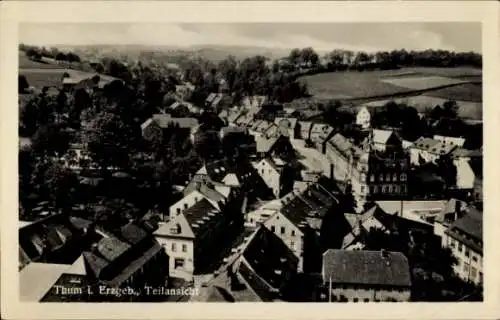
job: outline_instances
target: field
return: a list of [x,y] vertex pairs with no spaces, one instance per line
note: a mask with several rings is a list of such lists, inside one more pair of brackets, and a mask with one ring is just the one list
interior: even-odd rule
[[425,94],[429,96],[443,98],[447,99],[452,98],[456,100],[460,100],[474,102],[482,102],[482,85],[478,84],[467,83],[459,85],[430,91]]
[[431,88],[460,84],[466,83],[463,80],[452,78],[437,76],[406,76],[408,77],[390,78],[386,78],[379,80],[396,86],[403,87],[412,90],[423,90]]
[[[408,97],[373,101],[361,105],[371,108],[375,108],[380,107],[384,105],[390,101],[394,101],[398,103],[403,103],[409,106],[414,107],[417,111],[421,113],[426,112],[430,108],[432,108],[438,105],[442,106],[447,100],[446,98],[442,98],[425,95],[417,95]],[[465,119],[476,120],[482,120],[482,103],[476,102],[456,100],[457,104],[459,108],[458,113],[461,117]]]
[[481,70],[470,68],[404,68],[399,70],[355,72],[342,72],[326,73],[302,77],[300,80],[307,82],[310,94],[317,99],[336,99],[354,103],[366,103],[371,101],[379,105],[380,100],[391,100],[404,101],[418,109],[420,112],[438,105],[449,99],[457,101],[459,108],[459,113],[464,119],[482,120],[482,95]]
[[[30,86],[37,88],[41,88],[45,86],[59,86],[61,83],[63,74],[66,72],[73,78],[78,79],[78,78],[82,79],[91,77],[98,74],[96,73],[91,73],[83,71],[62,68],[21,68],[18,73],[25,76]],[[102,83],[110,82],[116,78],[105,75],[99,74]]]
[[22,53],[20,53],[19,56],[19,68],[22,69],[29,69],[33,68],[40,69],[57,69],[61,68],[61,66],[57,64],[56,64],[54,60],[50,59],[43,58],[43,62],[40,62],[31,60],[26,56]]

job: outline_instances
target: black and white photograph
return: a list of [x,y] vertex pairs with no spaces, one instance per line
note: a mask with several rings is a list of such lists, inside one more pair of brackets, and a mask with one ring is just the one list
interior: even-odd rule
[[[6,58],[13,63],[2,76],[1,97],[16,110],[8,120],[2,112],[2,134],[12,132],[13,147],[2,147],[2,180],[3,215],[2,256],[2,279],[10,281],[9,301],[17,300],[15,314],[42,318],[51,315],[99,316],[136,317],[184,318],[181,312],[217,319],[240,317],[263,319],[288,310],[288,319],[324,315],[370,317],[379,314],[403,315],[426,303],[437,311],[412,313],[413,317],[457,313],[463,307],[477,305],[476,314],[486,314],[497,277],[491,253],[494,233],[497,171],[485,162],[495,156],[496,122],[494,82],[499,75],[487,45],[498,46],[499,38],[484,10],[450,9],[448,18],[417,21],[402,14],[398,22],[375,12],[373,18],[342,18],[340,13],[357,14],[339,5],[335,17],[325,22],[327,6],[317,20],[304,8],[302,18],[266,21],[281,9],[243,10],[249,15],[262,12],[262,19],[245,18],[242,10],[207,5],[206,9],[158,5],[172,8],[163,20],[159,12],[138,20],[139,12],[117,5],[115,18],[110,7],[79,4],[82,12],[49,21],[43,13],[26,15],[13,30],[12,53],[2,52],[2,67]],[[198,18],[204,13],[209,16],[219,10],[220,22]],[[120,18],[125,11],[136,15],[134,19]],[[241,21],[222,17],[240,13]],[[387,5],[387,16],[399,12]],[[10,78],[9,91],[3,81]]]
[[19,268],[21,300],[41,302],[354,302],[479,301],[483,300],[482,173],[482,78],[481,25],[477,23],[289,23],[207,24],[88,23],[22,24],[19,29]]

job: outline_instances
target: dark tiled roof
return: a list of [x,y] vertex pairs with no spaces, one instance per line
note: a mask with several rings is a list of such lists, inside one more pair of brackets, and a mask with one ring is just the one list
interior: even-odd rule
[[195,235],[201,233],[212,225],[215,215],[221,214],[208,200],[202,199],[196,203],[196,204],[184,211],[184,215],[190,226],[192,230]]
[[244,249],[242,255],[259,277],[263,279],[273,288],[277,289],[281,287],[287,273],[292,272],[296,272],[298,263],[298,259],[283,242],[283,241],[265,227],[260,227],[252,237],[247,245]]
[[401,252],[387,252],[387,258],[383,257],[382,252],[378,251],[366,251],[329,249],[323,255],[323,279],[325,282],[332,281],[332,283],[347,284],[374,285],[399,286],[411,286],[411,281],[408,260]]
[[97,245],[97,250],[104,259],[108,261],[112,261],[120,256],[130,248],[130,245],[116,238],[111,237],[109,238],[103,238]]
[[473,207],[471,207],[464,216],[453,223],[451,227],[452,230],[456,229],[472,237],[477,240],[482,241],[483,235],[483,224],[482,213]]
[[147,237],[147,233],[142,229],[134,224],[130,224],[132,223],[126,225],[121,228],[121,235],[124,240],[129,243],[133,245],[137,244],[143,240]]

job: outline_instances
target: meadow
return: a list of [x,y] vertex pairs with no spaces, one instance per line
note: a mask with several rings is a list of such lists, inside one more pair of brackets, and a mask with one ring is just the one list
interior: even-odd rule
[[[481,70],[470,68],[404,68],[397,70],[369,71],[361,72],[354,71],[323,73],[301,77],[300,79],[308,84],[309,93],[319,99],[337,99],[341,100],[367,98],[381,96],[399,95],[419,90],[428,90],[445,86],[464,86],[456,90],[442,91],[438,93],[441,96],[452,95],[458,92],[464,91],[460,98],[461,100],[474,101],[480,101],[481,91],[474,87],[471,89],[467,82],[481,83]],[[468,93],[471,97],[467,98]]]

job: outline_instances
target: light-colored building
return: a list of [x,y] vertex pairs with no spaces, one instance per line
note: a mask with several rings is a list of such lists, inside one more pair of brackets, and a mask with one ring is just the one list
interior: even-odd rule
[[371,116],[370,112],[367,107],[360,107],[356,115],[356,123],[361,129],[366,130],[370,128],[371,124]]
[[394,301],[403,302],[410,301],[411,291],[411,280],[409,264],[407,258],[400,252],[373,251],[353,250],[341,250],[329,249],[323,255],[323,264],[321,273],[324,286],[328,293],[322,298],[328,301],[336,302],[340,301],[349,302],[359,302]]
[[433,138],[433,139],[441,142],[447,144],[453,145],[459,147],[463,147],[463,146],[465,142],[465,138],[461,137],[454,137],[438,135],[434,135]]
[[394,131],[386,130],[373,129],[369,136],[373,149],[379,151],[384,152],[390,150],[388,149],[401,148],[402,146],[402,141],[399,137]]
[[377,200],[386,199],[393,197],[401,197],[407,194],[408,190],[407,181],[407,173],[409,169],[409,160],[402,148],[392,145],[384,151],[376,150],[371,143],[367,143],[364,148],[359,147],[341,134],[336,134],[326,143],[326,154],[331,164],[334,179],[340,181],[350,184],[357,204],[357,211],[363,210],[363,204],[369,199]]
[[[169,213],[170,219],[176,215],[180,214],[184,211],[190,208],[203,199],[205,199],[211,203],[215,208],[219,209],[223,203],[224,199],[219,203],[215,200],[208,198],[198,190],[195,190],[190,193],[172,205],[169,209]],[[222,200],[222,194],[220,198]]]
[[222,212],[206,199],[202,199],[193,206],[184,211],[180,214],[176,215],[167,222],[162,224],[154,233],[157,240],[163,247],[165,251],[170,258],[169,263],[170,276],[191,281],[195,273],[209,264],[211,259],[219,253],[224,236],[238,212]]
[[284,192],[287,192],[289,190],[284,190],[283,177],[283,167],[286,165],[283,161],[277,158],[265,158],[258,162],[255,168],[266,184],[272,191],[276,198],[280,198]]
[[447,246],[445,236],[445,232],[451,225],[454,222],[460,218],[465,214],[467,208],[467,204],[461,200],[455,199],[450,199],[446,204],[444,208],[435,216],[433,224],[434,224],[434,235],[438,236],[441,240],[443,248]]
[[449,228],[444,232],[443,243],[446,247],[450,248],[455,257],[457,258],[458,262],[454,267],[456,274],[465,281],[469,281],[478,284],[483,284],[483,223],[482,212],[472,207],[470,207],[463,216],[451,224]]
[[421,137],[413,143],[413,144],[410,148],[410,160],[412,165],[419,165],[425,163],[435,163],[438,158],[451,154],[453,150],[457,148],[455,144],[444,143],[440,141],[429,138]]
[[457,170],[456,183],[456,188],[463,190],[468,190],[472,191],[474,189],[475,179],[476,181],[475,174],[468,160],[462,159],[453,160],[453,164],[454,164]]

